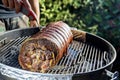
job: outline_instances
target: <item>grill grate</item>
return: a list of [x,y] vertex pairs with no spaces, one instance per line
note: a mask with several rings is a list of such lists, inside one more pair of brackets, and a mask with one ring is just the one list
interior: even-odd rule
[[[47,73],[58,74],[68,74],[81,73],[93,71],[102,67],[109,63],[111,61],[110,57],[106,51],[103,51],[95,46],[92,45],[87,43],[79,42],[74,40],[70,45],[68,49],[68,54],[62,58],[56,66],[50,69]],[[19,65],[18,60],[19,48],[22,42],[31,36],[27,36],[25,37],[20,37],[16,39],[12,40],[6,44],[2,47],[0,49],[0,62],[7,65],[14,67],[22,69],[21,68]]]

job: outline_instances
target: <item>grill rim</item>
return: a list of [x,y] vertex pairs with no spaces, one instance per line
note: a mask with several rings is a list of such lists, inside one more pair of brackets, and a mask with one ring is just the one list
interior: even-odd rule
[[116,50],[112,44],[103,38],[99,36],[95,35],[91,33],[88,33],[87,31],[88,36],[91,35],[94,37],[95,37],[106,43],[108,44],[106,45],[108,45],[112,48],[114,53],[114,58],[109,62],[110,63],[102,67],[103,68],[109,66],[116,60],[117,54]]
[[[83,74],[88,74],[89,73],[98,71],[104,69],[112,64],[113,64],[113,63],[115,60],[117,56],[116,50],[115,49],[111,43],[99,36],[95,35],[91,33],[86,32],[86,36],[89,36],[90,35],[101,40],[111,47],[113,49],[114,55],[113,59],[107,64],[104,66],[89,72],[77,73],[73,74],[75,73],[69,74],[59,74],[45,73],[46,74],[43,73],[33,72],[21,69],[13,67],[0,63],[0,65],[5,66],[9,69],[12,69],[13,70],[22,72],[27,73],[38,75],[51,76],[51,75],[54,76],[67,76],[65,75],[70,76],[77,74],[80,74],[78,75]],[[18,29],[14,30],[8,31],[1,35],[0,36],[0,37],[4,35],[10,34],[10,32],[14,32],[23,30],[21,29]],[[24,28],[25,31],[26,30],[28,30],[32,28]],[[39,28],[35,28],[33,29],[38,29],[39,31]],[[33,31],[33,33],[34,33],[34,32]],[[19,37],[20,37],[20,36],[19,35]]]

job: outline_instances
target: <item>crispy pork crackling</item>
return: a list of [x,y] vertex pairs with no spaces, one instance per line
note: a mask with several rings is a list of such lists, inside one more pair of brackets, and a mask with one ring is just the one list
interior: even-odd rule
[[65,23],[61,21],[57,21],[59,22],[54,22],[50,23],[44,28],[39,32],[34,35],[33,36],[22,43],[18,59],[19,61],[20,66],[24,69],[27,70],[35,72],[43,72],[43,73],[45,72],[57,64],[61,58],[65,55],[66,55],[67,51],[67,49],[71,41],[72,41],[73,37],[70,27]]

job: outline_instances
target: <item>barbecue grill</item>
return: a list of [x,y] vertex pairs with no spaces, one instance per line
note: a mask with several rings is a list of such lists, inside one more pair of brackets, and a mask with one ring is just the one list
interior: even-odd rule
[[117,80],[118,78],[118,72],[113,72],[115,73],[110,72],[112,68],[112,65],[116,58],[116,52],[114,48],[109,42],[104,39],[100,37],[84,31],[82,31],[75,29],[71,29],[74,36],[74,40],[73,41],[68,48],[68,52],[67,55],[62,58],[54,67],[50,69],[45,73],[29,72],[31,71],[24,70],[21,68],[18,62],[18,58],[19,50],[21,46],[21,43],[27,39],[31,37],[30,36],[36,33],[41,30],[38,28],[26,28],[24,29],[18,29],[6,32],[4,34],[0,35],[0,73],[1,73],[0,77],[1,79],[0,80],[15,80],[13,79],[22,80],[111,80]]

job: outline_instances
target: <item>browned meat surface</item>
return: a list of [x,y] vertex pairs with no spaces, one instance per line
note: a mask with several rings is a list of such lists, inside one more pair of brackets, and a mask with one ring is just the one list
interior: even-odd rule
[[31,37],[32,38],[28,39],[22,43],[20,53],[18,58],[19,62],[19,63],[23,69],[24,69],[36,72],[45,72],[51,68],[51,67],[55,66],[58,62],[65,54],[66,52],[67,54],[67,49],[69,45],[73,38],[73,37],[70,27],[65,23],[61,21],[57,21],[59,22],[54,22],[49,24],[43,29],[41,30],[43,31],[39,32]]

